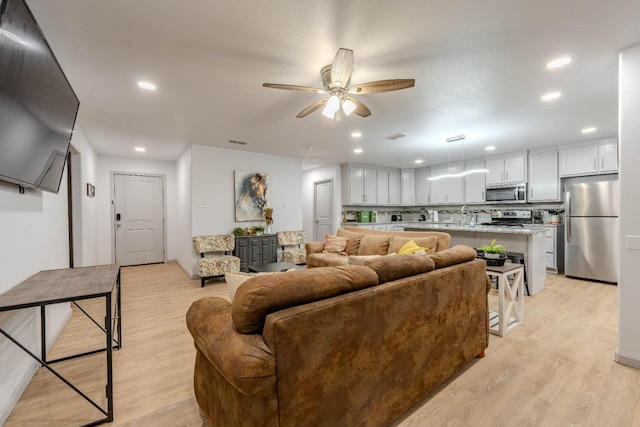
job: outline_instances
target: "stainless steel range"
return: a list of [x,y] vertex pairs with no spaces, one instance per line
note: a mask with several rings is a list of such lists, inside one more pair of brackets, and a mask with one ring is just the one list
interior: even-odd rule
[[522,227],[529,225],[533,222],[532,210],[493,210],[491,213],[492,223],[484,223],[481,225],[509,226]]

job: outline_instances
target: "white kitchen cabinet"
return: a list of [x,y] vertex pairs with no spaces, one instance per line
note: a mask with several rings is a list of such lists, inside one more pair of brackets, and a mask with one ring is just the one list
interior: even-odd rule
[[511,155],[513,156],[486,159],[486,167],[489,171],[486,177],[486,185],[508,183],[525,182],[527,174],[526,173],[526,154]]
[[401,200],[401,179],[399,170],[390,170],[389,173],[389,192],[388,190],[389,204],[392,205],[396,205],[400,204]]
[[617,172],[618,168],[618,159],[617,142],[614,140],[606,140],[606,141],[561,147],[560,152],[560,177],[564,177],[588,175]]
[[430,172],[428,168],[420,168],[415,170],[415,184],[416,204],[421,205],[427,205],[431,203],[431,185],[429,180]]
[[[473,173],[464,177],[464,203],[485,203],[486,173]],[[464,168],[465,172],[473,170],[485,169],[485,160],[475,160],[471,161],[465,162]]]
[[376,191],[377,178],[376,169],[368,167],[350,164],[341,164],[342,178],[342,201],[343,205],[373,205],[377,204]]
[[609,142],[598,144],[599,172],[601,173],[618,172],[618,151],[617,142],[613,141],[614,142]]
[[377,205],[399,205],[401,196],[400,171],[395,169],[376,169],[376,197]]
[[556,274],[564,272],[564,225],[553,226],[546,230],[546,268],[548,273]]
[[402,193],[401,202],[402,205],[415,205],[415,169],[402,169],[401,172],[401,195]]
[[[463,177],[459,176],[455,177],[448,177],[430,180],[431,188],[431,204],[453,204],[462,203],[463,199]],[[442,175],[453,174],[457,174],[461,173],[463,169],[461,164],[454,164],[448,165],[435,166],[431,168],[431,177],[436,177]]]
[[537,152],[529,153],[528,159],[529,165],[528,171],[529,171],[529,189],[528,202],[555,201],[560,201],[560,184],[558,166],[558,151],[553,151]]

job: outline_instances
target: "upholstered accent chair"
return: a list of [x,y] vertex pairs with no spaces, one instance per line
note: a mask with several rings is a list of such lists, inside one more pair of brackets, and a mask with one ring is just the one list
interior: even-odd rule
[[197,261],[197,272],[201,279],[201,287],[204,287],[206,280],[218,276],[223,276],[225,273],[240,272],[240,258],[232,255],[231,254],[235,247],[235,239],[234,235],[226,234],[228,235],[213,235],[197,236],[193,237],[193,243],[194,251],[200,254],[201,258]]
[[306,236],[306,232],[303,230],[297,230],[295,231],[281,231],[276,233],[277,237],[278,245],[282,247],[283,261],[295,264],[306,264],[306,251],[303,245],[305,244]]

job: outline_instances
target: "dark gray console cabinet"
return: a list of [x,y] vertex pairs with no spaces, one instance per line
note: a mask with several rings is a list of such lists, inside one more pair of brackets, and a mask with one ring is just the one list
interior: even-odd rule
[[250,236],[236,236],[235,243],[234,255],[240,258],[240,270],[247,273],[249,267],[269,263],[277,262],[277,238],[275,234],[272,235]]

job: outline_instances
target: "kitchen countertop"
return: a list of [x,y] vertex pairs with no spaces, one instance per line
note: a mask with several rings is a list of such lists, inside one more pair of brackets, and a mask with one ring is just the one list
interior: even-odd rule
[[424,230],[451,231],[477,232],[496,233],[511,234],[530,235],[545,232],[549,227],[545,224],[537,224],[532,227],[521,227],[507,226],[503,227],[497,226],[492,226],[474,225],[476,226],[467,225],[439,223],[431,223],[420,222],[405,225],[405,229],[410,229],[415,231]]

